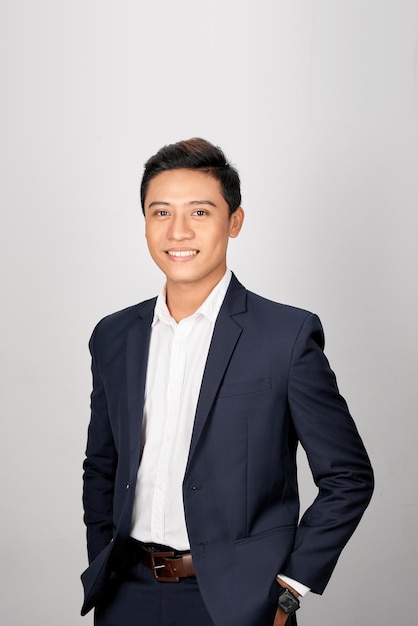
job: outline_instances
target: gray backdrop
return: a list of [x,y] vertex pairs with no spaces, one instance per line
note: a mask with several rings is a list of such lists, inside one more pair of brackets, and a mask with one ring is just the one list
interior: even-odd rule
[[[247,219],[240,237],[232,242],[229,263],[245,286],[270,298],[317,311],[325,326],[328,355],[370,453],[378,481],[372,504],[340,561],[323,598],[307,596],[299,619],[301,626],[330,626],[416,624],[417,552],[417,346],[418,52],[418,4],[416,0],[208,0],[135,0],[2,0],[0,9],[1,117],[1,365],[1,594],[0,622],[6,626],[69,626],[93,624],[91,615],[81,621],[79,573],[86,565],[80,491],[89,401],[90,379],[87,343],[92,327],[103,315],[157,294],[163,278],[147,256],[137,195],[143,162],[163,144],[197,135],[221,145],[241,172]],[[304,458],[301,454],[302,502],[308,502],[314,491]],[[403,602],[389,602],[389,586],[394,584]]]

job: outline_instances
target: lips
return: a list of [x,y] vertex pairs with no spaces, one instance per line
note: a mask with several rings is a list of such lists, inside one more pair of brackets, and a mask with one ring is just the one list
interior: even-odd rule
[[174,257],[180,258],[181,257],[190,257],[194,256],[199,252],[196,250],[168,250],[167,253],[169,256]]

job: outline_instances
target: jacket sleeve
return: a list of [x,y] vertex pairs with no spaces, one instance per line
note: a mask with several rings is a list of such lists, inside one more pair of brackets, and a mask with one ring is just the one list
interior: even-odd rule
[[87,546],[89,561],[90,563],[110,541],[113,533],[113,498],[116,468],[117,464],[117,454],[109,418],[106,394],[96,357],[95,346],[97,326],[90,340],[89,345],[92,358],[92,367],[93,387],[91,397],[91,416],[88,433],[86,456],[83,466],[83,493],[84,519],[87,529]]
[[318,488],[318,496],[301,518],[296,534],[293,551],[282,573],[303,583],[317,593],[322,593],[329,579],[343,548],[358,524],[370,500],[373,489],[373,475],[371,465],[361,439],[344,400],[339,393],[334,375],[323,352],[324,338],[321,324],[317,316],[311,315],[306,318],[294,346],[290,369],[288,394],[290,411],[298,438],[306,452],[314,481]]

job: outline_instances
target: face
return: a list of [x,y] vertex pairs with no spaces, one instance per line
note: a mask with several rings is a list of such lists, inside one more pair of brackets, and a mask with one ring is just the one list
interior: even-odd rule
[[195,170],[177,169],[161,173],[151,179],[145,199],[145,219],[147,244],[153,260],[166,276],[168,289],[174,286],[187,285],[204,290],[209,292],[223,276],[226,270],[226,255],[229,238],[239,235],[244,215],[241,207],[229,217],[229,207],[222,195],[219,181],[212,176]]

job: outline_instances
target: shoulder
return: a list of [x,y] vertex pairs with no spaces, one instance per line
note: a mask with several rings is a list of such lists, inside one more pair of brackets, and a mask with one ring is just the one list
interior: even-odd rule
[[146,321],[148,318],[151,325],[153,312],[155,306],[156,298],[153,298],[125,308],[110,314],[101,319],[96,325],[92,333],[91,342],[103,339],[107,341],[124,334],[128,332],[131,327],[138,323],[141,319]]
[[310,311],[279,302],[273,301],[246,289],[238,280],[233,273],[227,296],[234,304],[230,309],[238,311],[258,312],[266,316],[289,318],[292,319],[303,320],[312,314]]
[[289,340],[292,336],[294,340],[301,335],[315,335],[318,343],[323,344],[323,332],[322,325],[318,316],[314,313],[308,310],[282,303],[269,300],[252,292],[247,292],[247,301],[248,313],[260,317],[263,325],[267,328],[278,330],[289,337]]
[[315,314],[308,310],[268,299],[260,295],[248,290],[237,281],[236,286],[246,294],[246,308],[248,313],[258,314],[277,323],[278,319],[282,322],[291,322],[295,324],[302,324],[310,317],[317,317]]
[[279,302],[270,300],[262,296],[247,290],[247,298],[248,308],[261,310],[275,317],[279,315],[280,317],[298,320],[301,321],[314,314],[311,311]]
[[274,301],[248,290],[234,276],[231,285],[231,300],[235,303],[228,310],[234,317],[237,322],[248,328],[256,328],[257,330],[275,337],[280,337],[287,343],[292,343],[300,337],[313,336],[316,343],[322,345],[324,341],[322,325],[317,315],[309,310]]

